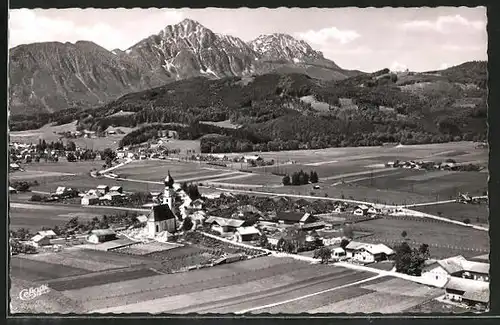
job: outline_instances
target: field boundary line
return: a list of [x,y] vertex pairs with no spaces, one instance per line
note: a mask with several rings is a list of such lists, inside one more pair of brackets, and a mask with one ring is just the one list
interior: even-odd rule
[[371,281],[384,276],[385,275],[377,274],[377,275],[369,278],[358,281],[332,288],[320,291],[291,299],[261,306],[255,307],[240,311],[234,313],[236,314],[243,314],[262,309],[269,308],[289,303],[308,298],[325,293],[346,288],[352,286]]

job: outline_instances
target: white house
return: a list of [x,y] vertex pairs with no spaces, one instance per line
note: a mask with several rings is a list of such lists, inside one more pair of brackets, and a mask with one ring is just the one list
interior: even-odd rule
[[9,187],[9,194],[13,194],[17,193],[17,190],[10,186]]
[[260,236],[260,231],[256,228],[252,226],[248,226],[250,227],[238,227],[236,230],[235,234],[235,238],[237,242],[251,241],[255,236]]
[[102,197],[105,201],[106,200],[113,202],[117,200],[122,197],[123,197],[123,194],[116,192],[108,192]]
[[441,260],[429,261],[424,267],[422,271],[422,276],[435,281],[443,281],[443,279],[451,277],[456,277],[474,280],[477,281],[489,282],[489,263],[485,263],[469,261],[462,256],[456,256]]
[[386,260],[394,255],[394,251],[390,248],[383,244],[371,244],[352,241],[345,247],[346,253],[346,257],[350,258],[354,261],[364,263],[371,263]]
[[363,216],[368,214],[368,210],[371,208],[365,205],[360,205],[356,207],[354,211],[354,214],[359,216]]
[[124,158],[125,158],[126,154],[124,151],[117,151],[117,158],[121,159]]
[[56,233],[52,230],[41,230],[36,233],[42,236],[46,237],[50,239],[52,239],[56,237]]
[[101,243],[113,240],[117,239],[116,238],[116,234],[113,230],[109,229],[96,229],[91,231],[91,234],[87,237],[87,241],[88,241],[95,244]]
[[369,213],[367,214],[378,214],[380,213],[380,209],[378,209],[374,207],[370,207],[367,212]]
[[250,156],[245,156],[243,157],[245,162],[255,161],[259,161],[263,159],[260,156],[256,155],[252,155]]
[[95,195],[86,195],[82,197],[81,201],[81,205],[95,205],[99,203],[99,197]]
[[197,199],[193,201],[190,204],[190,206],[194,209],[200,210],[203,209],[204,203],[204,201],[200,199]]
[[205,223],[212,226],[211,227],[212,229],[222,235],[226,235],[233,234],[236,232],[237,228],[241,227],[245,222],[244,220],[232,219],[230,219],[210,216]]
[[97,193],[98,192],[102,195],[103,195],[109,192],[109,186],[105,185],[98,185],[96,189],[97,189]]
[[31,238],[33,245],[33,246],[38,247],[47,246],[45,245],[50,245],[50,240],[48,237],[38,234]]
[[58,187],[57,188],[55,194],[60,195],[61,195],[65,194],[68,190],[68,188],[60,186]]
[[345,211],[345,207],[342,205],[338,205],[334,208],[333,212],[338,213],[346,212]]
[[123,193],[123,187],[121,186],[114,186],[110,188],[109,191],[112,192]]

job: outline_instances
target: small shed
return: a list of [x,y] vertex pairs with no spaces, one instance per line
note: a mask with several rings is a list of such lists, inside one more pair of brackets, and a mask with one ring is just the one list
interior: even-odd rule
[[101,194],[103,195],[109,192],[109,186],[105,185],[98,185],[97,187],[97,191]]
[[87,238],[88,241],[95,244],[101,243],[117,239],[116,234],[113,230],[109,229],[98,229],[96,230],[92,230],[90,234]]
[[336,247],[332,249],[332,259],[337,260],[341,259],[345,257],[346,257],[346,252],[343,248],[339,247]]

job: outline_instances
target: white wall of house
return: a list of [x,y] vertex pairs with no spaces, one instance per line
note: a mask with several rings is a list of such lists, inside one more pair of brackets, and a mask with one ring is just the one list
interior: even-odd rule
[[446,292],[445,297],[445,298],[450,300],[455,301],[461,302],[462,300],[462,295],[458,295],[460,294]]
[[97,235],[93,234],[92,234],[88,236],[87,240],[92,243],[96,244],[99,243],[99,237]]
[[447,283],[449,276],[449,275],[446,270],[445,270],[439,265],[435,265],[435,266],[424,269],[422,273],[422,277],[428,281],[435,284],[438,287],[443,287]]
[[352,258],[353,258],[353,260],[366,263],[371,263],[375,261],[374,255],[369,253],[369,252],[362,250],[358,251],[355,251]]

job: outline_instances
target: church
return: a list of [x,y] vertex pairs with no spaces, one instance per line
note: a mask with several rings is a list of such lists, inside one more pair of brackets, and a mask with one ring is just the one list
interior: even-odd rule
[[152,207],[151,211],[148,216],[147,225],[148,234],[152,237],[156,236],[159,233],[166,231],[170,233],[175,232],[176,228],[176,217],[174,213],[174,204],[175,198],[174,181],[169,172],[164,181],[165,186],[164,190],[162,203]]

